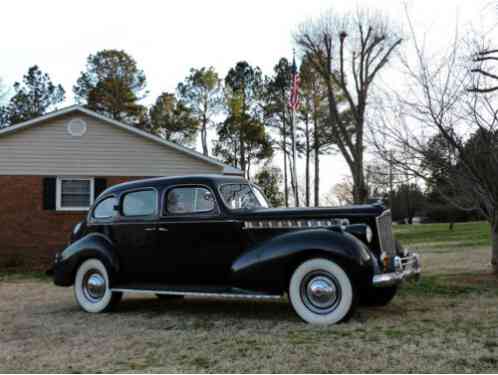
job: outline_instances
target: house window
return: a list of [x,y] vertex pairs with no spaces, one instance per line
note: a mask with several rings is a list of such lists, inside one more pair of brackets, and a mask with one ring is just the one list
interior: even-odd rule
[[94,178],[63,177],[57,178],[56,193],[56,206],[57,210],[66,211],[88,210],[93,202],[94,198]]

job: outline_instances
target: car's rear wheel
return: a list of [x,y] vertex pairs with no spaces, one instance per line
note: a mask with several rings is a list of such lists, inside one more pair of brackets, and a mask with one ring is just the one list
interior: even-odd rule
[[297,315],[306,322],[313,324],[332,324],[341,322],[346,320],[353,314],[356,303],[356,295],[354,287],[350,278],[344,268],[338,264],[330,260],[322,258],[315,258],[304,262],[296,268],[291,277],[289,285],[289,299]]
[[75,298],[80,307],[87,312],[96,313],[105,312],[110,310],[115,307],[122,297],[122,293],[116,292],[112,292],[109,287],[109,275],[107,269],[99,259],[93,258],[85,261],[79,266],[75,276],[74,289]]

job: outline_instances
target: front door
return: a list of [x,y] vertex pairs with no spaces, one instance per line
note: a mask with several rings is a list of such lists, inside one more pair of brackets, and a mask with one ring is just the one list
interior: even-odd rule
[[125,280],[137,282],[146,281],[155,281],[159,270],[154,266],[157,264],[158,246],[157,226],[158,208],[158,192],[154,189],[143,189],[123,193],[120,202],[120,219],[115,222],[112,226],[112,235],[117,247],[120,260],[121,272]]
[[241,240],[241,221],[233,221],[221,216],[219,208],[213,193],[209,188],[202,186],[177,186],[166,190],[162,215],[158,225],[158,232],[160,250],[171,263],[168,269],[175,268],[170,274],[165,274],[165,278],[170,282],[185,284],[222,285],[229,284],[229,279],[231,264],[240,255],[242,247]]

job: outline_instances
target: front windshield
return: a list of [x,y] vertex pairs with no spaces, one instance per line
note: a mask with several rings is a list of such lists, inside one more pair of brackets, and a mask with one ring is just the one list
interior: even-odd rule
[[241,209],[268,208],[269,205],[263,193],[257,188],[249,184],[225,184],[220,187],[220,193],[223,200],[227,207],[234,210]]

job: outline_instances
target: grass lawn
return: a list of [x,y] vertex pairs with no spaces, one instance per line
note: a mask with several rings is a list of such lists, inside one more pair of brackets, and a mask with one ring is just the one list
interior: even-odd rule
[[426,224],[416,225],[398,225],[394,226],[396,236],[404,245],[417,247],[434,249],[463,248],[486,246],[490,246],[490,227],[488,223],[483,221],[478,222],[460,223],[454,223],[453,230],[449,230],[449,223]]
[[446,224],[430,225],[396,226],[396,231],[402,242],[419,249],[424,267],[423,277],[418,284],[405,284],[389,306],[374,308],[360,307],[349,323],[326,327],[309,326],[298,320],[287,301],[273,302],[222,301],[211,299],[188,299],[177,301],[160,301],[153,296],[126,297],[117,313],[92,315],[80,311],[74,301],[71,289],[54,287],[47,278],[4,274],[0,278],[0,372],[241,372],[432,372],[498,372],[498,279],[490,273],[488,235],[484,223],[455,224],[454,232],[448,232]]

